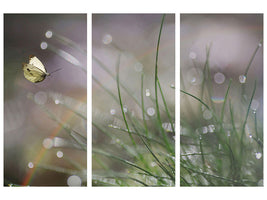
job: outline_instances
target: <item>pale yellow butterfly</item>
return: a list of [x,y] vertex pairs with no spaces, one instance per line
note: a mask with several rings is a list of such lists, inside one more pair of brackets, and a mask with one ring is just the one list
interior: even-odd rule
[[[46,77],[47,76],[48,76],[52,73],[47,73],[47,72],[43,64],[42,63],[36,56],[30,55],[29,58],[29,63],[24,63],[22,64],[22,68],[24,72],[24,77],[28,80],[34,83],[35,83],[43,81]],[[57,69],[56,71],[58,71]]]

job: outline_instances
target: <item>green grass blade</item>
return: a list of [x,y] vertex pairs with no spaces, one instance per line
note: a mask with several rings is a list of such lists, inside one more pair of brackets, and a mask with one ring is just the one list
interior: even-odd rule
[[[243,148],[244,144],[243,143],[243,139],[245,132],[245,128],[247,121],[251,105],[252,101],[254,97],[257,85],[257,81],[255,79],[254,87],[251,97],[247,111],[244,122],[242,127],[241,138],[241,142],[240,140],[241,144],[241,147],[240,152],[241,156],[243,153]],[[242,158],[242,156],[240,157]]]
[[159,125],[160,131],[163,137],[164,141],[166,145],[169,150],[169,151],[173,152],[173,150],[168,140],[166,133],[163,128],[162,126],[162,122],[161,120],[159,107],[158,96],[158,91],[157,87],[158,83],[158,59],[159,51],[160,41],[162,30],[163,25],[165,17],[165,13],[162,17],[162,19],[159,33],[157,45],[156,57],[155,70],[155,94],[156,108],[157,118]]
[[209,106],[206,104],[199,98],[193,95],[182,90],[180,90],[181,92],[192,97],[198,101],[202,104],[208,109],[210,110]]
[[158,79],[158,83],[159,89],[161,94],[165,109],[166,112],[168,117],[171,124],[172,129],[173,133],[175,133],[174,124],[172,119],[171,118],[168,108],[164,95],[162,90],[161,87],[159,80]]
[[123,107],[121,96],[120,87],[119,75],[120,59],[120,55],[121,57],[120,53],[119,55],[116,66],[117,75],[116,80],[117,78],[117,84],[118,94],[120,105],[121,110],[124,121],[125,124],[128,131],[128,133],[133,145],[136,147],[136,144],[134,140],[130,131],[129,126],[127,122]]
[[93,149],[93,153],[99,154],[107,157],[115,159],[127,165],[131,166],[140,170],[146,173],[146,174],[154,177],[156,178],[158,177],[147,170],[129,161],[125,159],[123,159],[121,158],[108,153],[101,150],[95,149]]
[[224,113],[225,106],[226,104],[229,91],[231,85],[232,79],[230,79],[227,90],[225,95],[223,104],[221,112],[221,123],[223,123]]
[[143,120],[145,131],[146,136],[148,136],[148,130],[146,121],[145,116],[144,100],[144,98],[143,93],[144,95],[143,87],[143,83],[144,75],[142,72],[141,77],[141,100],[142,114]]

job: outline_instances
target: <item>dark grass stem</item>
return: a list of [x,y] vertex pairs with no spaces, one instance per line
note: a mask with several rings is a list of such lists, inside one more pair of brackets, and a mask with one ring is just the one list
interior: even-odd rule
[[121,96],[120,87],[119,75],[120,61],[121,54],[119,54],[117,61],[116,67],[117,75],[116,80],[117,78],[117,84],[118,94],[120,105],[121,110],[124,121],[125,124],[130,138],[135,148],[136,146],[136,144],[134,140],[130,131],[129,126],[127,122],[123,107]]
[[[257,85],[257,81],[255,79],[254,87],[251,97],[248,107],[246,115],[242,128],[241,136],[241,140],[240,140],[241,142],[240,155],[244,154],[243,153],[243,145],[244,147],[243,140],[245,132],[245,128],[247,121],[251,105],[253,99],[255,94]],[[242,159],[242,156],[241,157]]]
[[163,92],[161,88],[161,86],[159,81],[158,79],[158,83],[159,89],[161,94],[165,109],[166,112],[168,117],[171,124],[172,129],[173,133],[175,133],[174,124],[172,119],[171,118],[170,113],[169,113],[167,104],[163,94]]
[[199,98],[189,93],[182,90],[180,90],[181,92],[192,97],[198,101],[202,104],[209,110],[210,110],[209,106],[206,104]]
[[225,95],[223,104],[221,112],[221,123],[223,123],[224,113],[225,107],[227,100],[227,99],[229,92],[232,80],[233,79],[230,79],[227,90]]
[[163,25],[165,17],[165,14],[163,14],[161,24],[158,38],[157,47],[156,55],[155,72],[155,95],[156,107],[157,119],[159,123],[159,125],[160,131],[163,137],[164,141],[166,145],[166,146],[170,152],[173,152],[173,149],[170,144],[167,137],[166,133],[163,128],[162,126],[162,122],[161,120],[159,107],[158,96],[158,91],[157,87],[158,83],[158,59],[159,51],[160,41]]

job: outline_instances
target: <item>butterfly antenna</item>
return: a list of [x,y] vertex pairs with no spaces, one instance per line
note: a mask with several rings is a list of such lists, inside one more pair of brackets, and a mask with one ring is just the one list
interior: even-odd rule
[[62,69],[63,68],[58,68],[60,69],[56,69],[56,70],[49,73],[50,76],[51,74],[58,71]]

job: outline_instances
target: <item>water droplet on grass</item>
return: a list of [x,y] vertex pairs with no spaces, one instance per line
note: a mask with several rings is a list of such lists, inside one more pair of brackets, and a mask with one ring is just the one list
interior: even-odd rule
[[52,31],[48,30],[45,34],[46,38],[51,38],[53,34]]
[[44,50],[47,49],[48,45],[46,42],[41,42],[40,47],[43,51]]
[[255,152],[256,159],[260,159],[262,157],[262,153],[258,152],[256,154]]
[[227,136],[230,137],[231,135],[231,133],[228,129],[227,134]]
[[203,74],[201,70],[196,68],[192,68],[187,72],[186,77],[187,81],[193,85],[198,85],[202,83],[203,78]]
[[239,81],[242,85],[243,84],[246,82],[246,76],[244,75],[240,75],[239,77]]
[[151,95],[150,91],[151,90],[147,89],[145,90],[145,94],[147,97]]
[[215,127],[212,123],[211,125],[208,125],[209,132],[212,133],[215,131]]
[[259,106],[259,102],[257,100],[253,99],[251,103],[251,107],[250,108],[254,111],[256,111],[257,110]]
[[57,155],[58,158],[62,158],[64,154],[63,153],[62,151],[57,151],[56,155]]
[[163,127],[165,131],[169,132],[173,132],[171,123],[165,122],[166,123],[162,123],[162,127]]
[[208,127],[204,126],[203,128],[202,126],[202,134],[207,134],[208,132]]
[[33,168],[34,166],[35,165],[31,162],[28,163],[28,168]]

